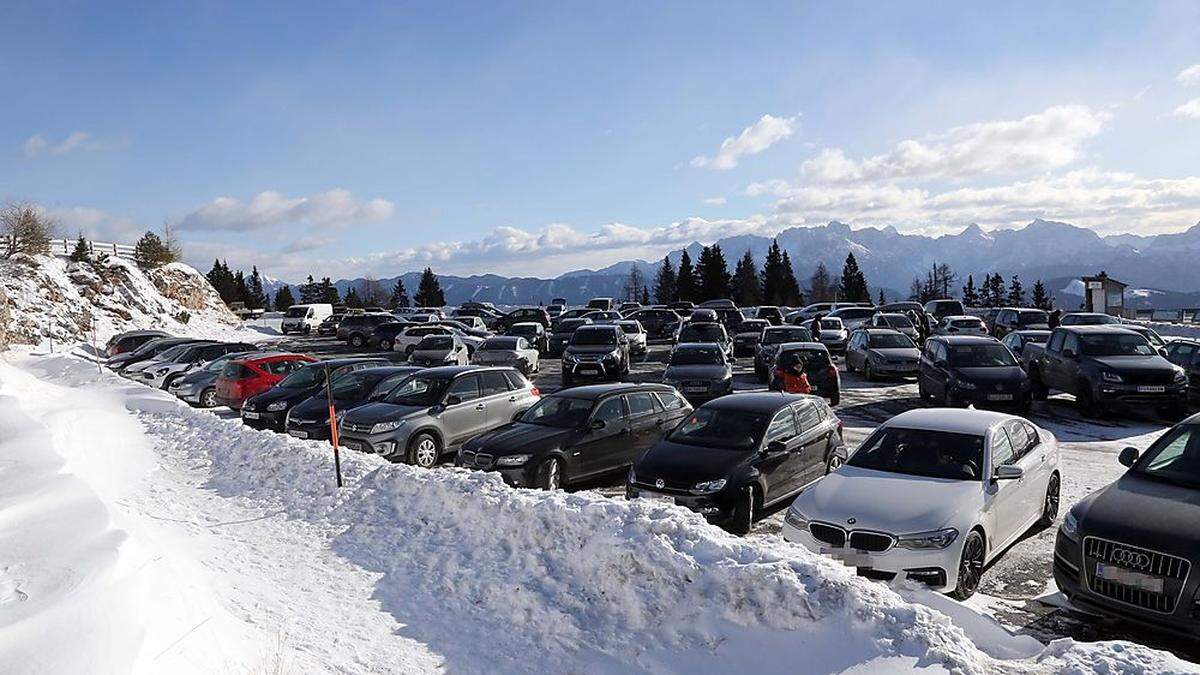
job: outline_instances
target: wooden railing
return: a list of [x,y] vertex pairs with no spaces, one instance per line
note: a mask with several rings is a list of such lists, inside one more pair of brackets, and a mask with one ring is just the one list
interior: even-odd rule
[[[129,259],[134,259],[135,246],[127,244],[88,241],[88,245],[93,255],[106,254],[112,256]],[[78,241],[69,239],[51,239],[50,244],[50,254],[67,258],[74,250]],[[0,235],[0,251],[5,251],[8,247],[9,240],[7,235]]]

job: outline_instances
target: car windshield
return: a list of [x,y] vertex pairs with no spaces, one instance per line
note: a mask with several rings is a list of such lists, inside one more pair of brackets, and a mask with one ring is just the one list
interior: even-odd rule
[[164,361],[174,361],[181,356],[188,352],[192,347],[192,345],[182,344],[163,350],[158,356],[159,360]]
[[579,318],[565,320],[560,323],[556,332],[567,333],[573,332],[580,327],[589,323],[591,320]]
[[811,331],[806,328],[795,327],[791,328],[783,328],[764,331],[762,343],[768,345],[785,343],[790,342],[807,342],[812,341],[812,336]]
[[888,315],[882,317],[882,322],[888,326],[894,328],[911,328],[913,325],[910,319],[902,315]]
[[1022,310],[1017,313],[1017,325],[1024,326],[1042,324],[1048,324],[1049,318],[1047,312],[1040,310]]
[[949,365],[957,367],[1000,367],[1017,365],[1015,360],[1010,351],[1000,343],[985,343],[981,344],[949,345]]
[[827,351],[819,349],[795,349],[787,351],[779,356],[777,362],[778,367],[786,369],[801,365],[805,371],[816,371],[830,367],[829,355]]
[[640,334],[640,324],[633,322],[622,322],[618,324],[624,333],[629,334]]
[[1025,343],[1030,343],[1043,344],[1048,341],[1050,334],[1048,331],[1043,333],[1022,333],[1021,336]]
[[1091,356],[1139,356],[1156,354],[1155,350],[1143,336],[1133,333],[1113,333],[1105,334],[1079,335],[1083,354]]
[[211,361],[204,366],[203,370],[207,372],[220,372],[231,359],[235,358],[236,354],[231,354],[219,357]]
[[878,333],[869,335],[869,347],[874,348],[886,349],[889,348],[915,348],[915,345],[910,338],[903,334],[883,333]]
[[[366,397],[374,388],[381,378],[378,374],[372,373],[370,369],[349,372],[335,378],[330,384],[334,401],[357,401]],[[314,398],[325,399],[325,390],[321,389]]]
[[480,345],[478,349],[484,351],[509,351],[517,349],[517,338],[492,338],[486,340]]
[[306,307],[292,307],[294,308],[289,308],[285,314],[285,318],[302,318],[307,316],[308,308]]
[[738,328],[738,333],[753,333],[757,334],[770,324],[768,321],[760,319],[749,319],[743,321]]
[[395,405],[431,406],[438,402],[450,384],[451,379],[446,377],[436,377],[422,376],[418,374],[408,378],[387,395],[384,401]]
[[1154,443],[1134,466],[1132,470],[1141,475],[1195,489],[1200,489],[1200,425],[1192,424],[1183,424],[1169,430]]
[[516,325],[511,328],[509,332],[514,335],[525,336],[536,336],[538,333],[538,328],[540,324],[536,325]]
[[876,430],[854,453],[847,462],[850,466],[892,473],[958,480],[980,480],[982,475],[984,437],[977,435],[918,429],[889,427]]
[[675,366],[686,365],[719,365],[724,363],[724,357],[722,352],[718,347],[706,348],[689,348],[676,348],[671,355],[669,365]]
[[983,325],[982,321],[978,319],[961,319],[957,320],[950,321],[950,326],[957,328],[967,328],[978,329]]
[[430,335],[421,339],[416,348],[419,350],[448,350],[453,348],[454,341],[452,336],[438,335]]
[[559,428],[578,428],[586,421],[593,405],[594,401],[587,399],[582,399],[556,395],[551,395],[545,397],[521,415],[519,421],[524,423]]
[[1098,325],[1118,323],[1117,318],[1103,314],[1069,314],[1062,317],[1061,321],[1061,325]]
[[820,328],[823,330],[839,330],[843,329],[843,324],[841,320],[836,318],[830,319],[822,319],[820,322]]
[[679,337],[679,342],[716,342],[721,340],[724,336],[722,328],[716,324],[709,324],[697,325],[693,324],[685,326],[680,332]]
[[318,365],[314,365],[301,368],[292,372],[280,381],[276,386],[287,389],[303,389],[310,388],[324,382],[325,376],[325,367]]
[[582,329],[575,332],[572,337],[571,344],[581,346],[593,346],[614,345],[617,341],[616,332],[608,330]]
[[757,446],[764,433],[767,422],[767,415],[748,411],[702,407],[694,412],[690,417],[671,432],[667,437],[673,442],[687,445],[743,451],[752,450]]
[[140,356],[150,354],[158,354],[179,344],[179,341],[160,339],[154,339],[145,343],[140,347],[133,351],[131,355]]

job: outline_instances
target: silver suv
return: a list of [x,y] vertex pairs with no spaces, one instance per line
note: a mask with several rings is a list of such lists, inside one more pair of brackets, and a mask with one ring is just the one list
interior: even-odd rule
[[344,413],[339,422],[339,444],[350,449],[375,453],[391,460],[428,468],[437,464],[444,455],[451,454],[470,438],[508,423],[539,400],[539,391],[517,370],[507,367],[445,366],[422,370],[402,382],[381,401],[367,404]]

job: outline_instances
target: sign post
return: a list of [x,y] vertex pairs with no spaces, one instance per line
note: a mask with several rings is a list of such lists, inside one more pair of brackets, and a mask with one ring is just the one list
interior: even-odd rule
[[343,483],[340,465],[339,445],[336,412],[334,399],[332,394],[331,376],[327,365],[325,367],[326,389],[330,428],[330,434],[335,463],[336,481],[338,488],[343,487]]

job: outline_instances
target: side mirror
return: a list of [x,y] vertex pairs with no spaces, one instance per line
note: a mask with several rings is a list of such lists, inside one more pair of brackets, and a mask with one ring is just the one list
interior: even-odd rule
[[1120,463],[1126,467],[1132,467],[1137,461],[1140,455],[1139,451],[1133,447],[1125,447],[1120,453],[1118,459]]
[[1157,351],[1161,356],[1166,357],[1168,356],[1168,352],[1166,348],[1164,347],[1159,347]]
[[767,454],[778,454],[787,452],[787,446],[785,442],[780,440],[769,442],[766,449]]
[[463,401],[459,395],[448,395],[444,400],[444,406],[451,406],[459,404]]
[[606,426],[606,422],[600,419],[596,419],[591,421],[588,426],[589,429],[594,430],[603,430]]
[[1021,467],[1013,465],[1002,465],[995,468],[994,477],[995,480],[1014,480],[1023,478],[1024,472]]

